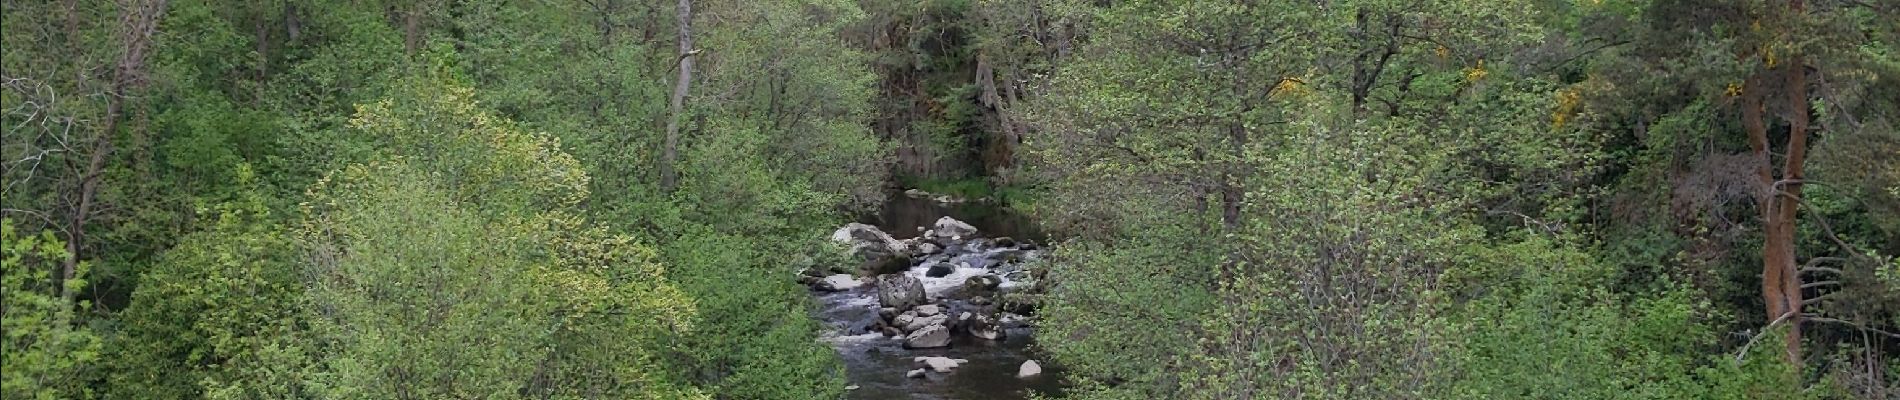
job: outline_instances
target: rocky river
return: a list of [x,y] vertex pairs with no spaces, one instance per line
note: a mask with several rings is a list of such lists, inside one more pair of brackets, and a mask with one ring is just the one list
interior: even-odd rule
[[[910,213],[893,217],[888,206],[876,226],[857,222],[838,229],[831,239],[848,247],[855,265],[826,271],[808,271],[801,280],[811,286],[820,306],[819,316],[830,328],[822,339],[838,350],[847,366],[850,399],[1023,399],[1034,393],[1053,395],[1061,392],[1061,368],[1051,365],[1036,352],[1032,308],[1017,299],[1024,293],[1036,290],[1036,274],[1027,267],[1043,253],[1031,239],[991,235],[949,215],[952,208],[901,209]],[[896,225],[915,223],[932,214],[941,215],[926,225]],[[994,215],[974,220],[996,221]],[[1010,232],[1011,225],[997,229]]]

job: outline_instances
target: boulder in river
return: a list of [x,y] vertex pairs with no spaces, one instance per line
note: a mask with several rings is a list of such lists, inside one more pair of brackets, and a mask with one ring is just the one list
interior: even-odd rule
[[889,307],[899,310],[906,310],[913,306],[923,303],[925,295],[925,289],[921,281],[912,276],[901,274],[888,274],[877,277],[878,293],[878,300],[883,307]]
[[826,277],[815,284],[814,287],[823,291],[847,291],[861,286],[862,282],[854,276],[846,274],[837,274]]
[[936,326],[941,327],[950,321],[947,315],[938,314],[930,316],[919,316],[912,319],[903,324],[902,329],[907,332],[914,332],[926,329],[932,326]]
[[938,262],[927,263],[928,266],[925,273],[925,277],[940,278],[954,273],[955,267],[948,263]]
[[906,373],[907,378],[917,379],[926,378],[926,369],[922,368],[911,370]]
[[962,238],[972,237],[977,233],[977,229],[973,226],[966,223],[947,216],[937,220],[933,225],[932,231],[939,237]]
[[907,348],[934,348],[945,347],[949,345],[951,338],[949,330],[942,325],[930,325],[906,335],[904,346]]
[[1004,261],[995,253],[974,253],[958,257],[952,260],[957,264],[966,268],[993,269]]
[[851,223],[834,231],[831,240],[849,245],[851,254],[861,261],[859,269],[869,275],[897,272],[908,268],[911,261],[909,245],[870,225],[859,223]]
[[972,336],[989,340],[1001,340],[1005,338],[1005,332],[995,318],[988,314],[984,313],[976,313],[964,319],[963,326]]
[[965,363],[970,361],[966,359],[954,359],[946,357],[915,357],[912,362],[920,364],[932,370],[938,372],[950,372]]
[[928,317],[936,315],[941,312],[941,306],[931,304],[917,306],[914,310],[916,314],[921,317]]
[[896,250],[902,250],[903,243],[888,234],[873,226],[861,223],[850,223],[834,231],[831,238],[833,241],[850,245],[872,244]]
[[1042,369],[1036,361],[1032,360],[1027,360],[1019,368],[1017,375],[1020,378],[1026,378],[1041,375]]
[[1004,297],[993,301],[998,305],[998,309],[1008,313],[1020,315],[1034,315],[1036,306],[1032,302],[1024,301],[1019,298]]
[[964,283],[964,290],[968,293],[977,294],[984,293],[988,293],[998,289],[1003,281],[1002,278],[992,274],[985,274],[970,277]]
[[899,273],[908,270],[913,260],[909,255],[884,249],[867,247],[861,247],[853,251],[861,261],[859,268],[859,272],[866,275],[877,275]]

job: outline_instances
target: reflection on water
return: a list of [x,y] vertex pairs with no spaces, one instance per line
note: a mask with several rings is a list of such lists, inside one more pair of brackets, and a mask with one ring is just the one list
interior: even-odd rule
[[900,239],[915,237],[920,233],[916,227],[930,227],[937,219],[947,216],[969,223],[986,237],[1010,237],[1020,240],[1029,240],[1042,245],[1047,238],[1037,225],[1025,215],[1013,209],[992,203],[980,202],[967,202],[950,204],[940,203],[927,198],[910,197],[902,193],[892,193],[875,215],[866,215],[860,222],[873,225]]

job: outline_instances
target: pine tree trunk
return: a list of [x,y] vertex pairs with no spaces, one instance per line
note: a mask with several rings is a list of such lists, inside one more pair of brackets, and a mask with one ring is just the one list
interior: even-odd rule
[[[1764,238],[1762,253],[1762,296],[1769,325],[1786,324],[1789,332],[1784,336],[1784,359],[1798,369],[1802,364],[1802,310],[1803,296],[1796,255],[1797,218],[1801,203],[1810,116],[1804,60],[1797,56],[1783,61],[1783,85],[1789,125],[1788,140],[1780,176],[1776,176],[1764,116],[1765,86],[1768,79],[1760,74],[1745,81],[1742,95],[1744,128],[1748,135],[1754,161],[1757,184],[1756,206],[1761,215]],[[1799,13],[1802,6],[1798,0],[1791,3],[1794,12]]]
[[[1773,187],[1777,191],[1774,224],[1781,225],[1768,240],[1779,243],[1775,248],[1777,252],[1765,255],[1765,268],[1779,268],[1780,299],[1789,318],[1790,333],[1785,340],[1788,361],[1797,366],[1801,364],[1802,312],[1803,296],[1795,252],[1796,217],[1801,206],[1809,120],[1809,112],[1806,85],[1805,68],[1800,57],[1790,57],[1786,65],[1786,88],[1789,125],[1789,142],[1781,180]],[[1796,7],[1798,13],[1799,4],[1797,0]]]

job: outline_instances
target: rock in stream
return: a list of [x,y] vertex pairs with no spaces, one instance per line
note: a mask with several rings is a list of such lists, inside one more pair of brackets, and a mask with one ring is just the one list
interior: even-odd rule
[[[819,279],[806,277],[823,307],[818,316],[833,329],[824,339],[837,349],[846,362],[849,383],[858,387],[847,394],[850,398],[875,399],[898,398],[953,399],[1027,398],[1032,391],[1048,394],[1059,392],[1060,379],[1043,372],[1020,376],[1025,367],[1034,365],[1029,349],[1034,340],[1031,318],[1005,312],[992,300],[1033,287],[1022,267],[1040,253],[1012,240],[983,239],[975,226],[943,216],[913,239],[896,239],[878,228],[863,224],[850,224],[835,231],[832,239],[847,244],[862,263],[857,272],[863,276],[833,275]],[[895,260],[902,260],[901,266],[872,265]]]

